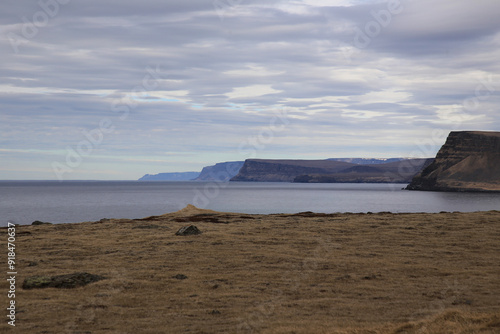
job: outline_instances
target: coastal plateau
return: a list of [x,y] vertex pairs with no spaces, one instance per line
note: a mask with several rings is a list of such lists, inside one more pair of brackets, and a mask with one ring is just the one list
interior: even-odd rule
[[395,161],[384,163],[360,164],[343,161],[331,160],[273,160],[247,159],[237,175],[230,180],[233,181],[287,182],[318,183],[409,183],[416,174],[431,163],[433,159],[400,159]]
[[407,189],[412,190],[478,192],[500,192],[500,132],[460,131],[462,132],[451,132],[448,137],[445,144],[440,149],[433,163],[424,169],[417,175],[413,178],[412,182],[408,185]]

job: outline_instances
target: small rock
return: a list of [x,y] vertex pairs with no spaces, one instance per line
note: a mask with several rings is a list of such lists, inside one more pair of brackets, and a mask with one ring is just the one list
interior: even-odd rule
[[37,221],[32,222],[31,226],[32,225],[44,225],[53,224],[49,222],[44,222],[36,220]]
[[173,278],[180,280],[183,280],[189,278],[185,275],[181,274],[178,274],[172,277]]
[[222,313],[221,312],[217,310],[215,310],[215,309],[211,311],[210,314],[214,315],[218,315]]
[[25,279],[22,286],[23,289],[28,289],[45,288],[50,287],[67,289],[74,288],[86,285],[104,279],[104,277],[96,275],[83,272],[81,273],[76,273],[64,275],[59,275],[50,277],[46,276],[32,276]]
[[363,279],[368,280],[376,279],[377,277],[377,275],[373,274],[372,275],[368,275],[363,277]]
[[37,266],[38,264],[39,263],[35,261],[31,261],[28,263],[28,267]]
[[175,234],[175,235],[182,236],[194,235],[198,235],[202,233],[195,225],[188,225],[190,226],[185,226],[179,229]]

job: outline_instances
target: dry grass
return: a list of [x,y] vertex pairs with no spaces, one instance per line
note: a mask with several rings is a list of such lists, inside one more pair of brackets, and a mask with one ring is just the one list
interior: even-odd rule
[[[191,207],[181,212],[143,219],[17,227],[18,284],[16,300],[18,307],[16,332],[21,333],[352,333],[500,333],[500,212],[421,214],[352,214],[246,215],[201,211]],[[50,288],[38,290],[21,290],[22,279],[34,275],[59,275],[83,271],[108,277],[107,279],[80,288],[64,290]],[[174,235],[178,228],[191,223],[203,231],[203,235],[183,237]],[[4,321],[0,327],[0,332],[14,332]],[[2,291],[8,291],[5,279],[0,285]],[[179,274],[186,275],[186,279],[173,278]],[[0,265],[6,268],[4,255]],[[5,229],[0,236],[6,241]]]

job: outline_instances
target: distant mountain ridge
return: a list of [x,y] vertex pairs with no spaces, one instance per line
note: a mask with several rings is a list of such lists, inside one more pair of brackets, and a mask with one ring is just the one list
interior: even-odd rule
[[[323,160],[276,160],[248,159],[238,173],[231,181],[270,182],[289,182],[312,183],[409,183],[414,176],[433,161],[433,159],[408,159],[396,158],[390,162],[382,163],[378,161],[373,164],[359,164],[331,159]],[[363,159],[364,162],[371,159]]]
[[240,169],[243,165],[245,161],[232,161],[230,162],[225,162],[217,163],[214,165],[204,167],[201,172],[182,172],[162,173],[151,175],[147,174],[140,178],[139,181],[207,181],[226,182],[236,175],[237,175]]
[[204,167],[201,172],[162,173],[153,175],[147,174],[138,180],[145,181],[194,181],[217,182],[239,181],[252,182],[276,182],[329,183],[349,182],[360,183],[409,183],[413,177],[425,167],[431,163],[433,159],[416,159],[394,158],[387,159],[375,158],[332,158],[321,160],[286,160],[264,159],[248,159],[244,161],[234,161],[217,163],[213,165]]

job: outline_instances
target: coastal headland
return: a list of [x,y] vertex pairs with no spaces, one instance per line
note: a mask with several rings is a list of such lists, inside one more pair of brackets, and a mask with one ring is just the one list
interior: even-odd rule
[[407,187],[408,190],[444,191],[473,192],[500,192],[500,132],[474,131],[458,131],[450,133],[444,145],[442,146],[433,162],[416,175]]
[[[16,227],[17,280],[16,303],[16,328],[11,328],[5,320],[0,326],[2,334],[16,329],[26,333],[374,333],[500,333],[500,211],[465,213],[415,213],[331,214],[311,213],[261,215],[217,212],[189,206],[178,212],[138,219],[111,219],[73,224],[41,224]],[[92,278],[84,285],[61,285],[59,289],[50,278],[66,278],[73,273]],[[181,227],[195,225],[201,234],[184,236],[175,234]],[[28,288],[27,281],[37,281],[49,278],[45,288]],[[3,280],[0,287],[4,292],[9,291],[9,282]],[[7,229],[0,229],[1,238],[7,241]],[[1,265],[7,267],[5,256]]]

